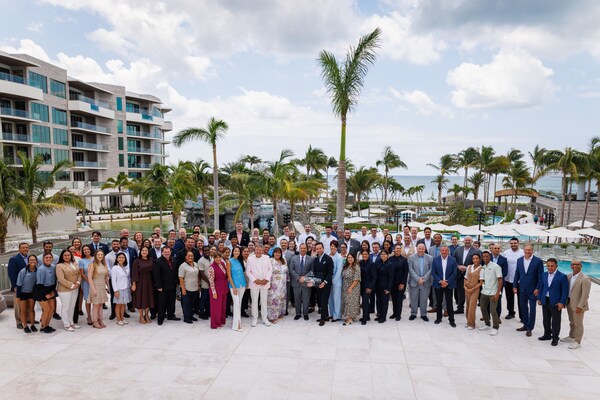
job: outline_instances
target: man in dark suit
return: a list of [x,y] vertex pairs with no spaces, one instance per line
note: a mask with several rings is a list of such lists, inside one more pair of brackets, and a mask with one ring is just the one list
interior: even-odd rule
[[343,243],[345,243],[347,247],[348,251],[348,253],[353,255],[356,260],[357,256],[357,255],[360,250],[360,242],[357,240],[351,237],[351,232],[349,229],[345,229],[344,232]]
[[157,314],[158,325],[162,325],[165,318],[169,320],[179,321],[181,319],[175,316],[176,287],[178,282],[178,268],[174,265],[170,248],[164,248],[161,257],[156,260],[153,265],[153,278],[158,294],[157,303],[158,301],[158,316]]
[[457,276],[458,265],[455,259],[449,256],[450,251],[447,246],[440,247],[440,256],[433,258],[432,265],[432,285],[435,291],[437,307],[437,317],[434,323],[438,324],[442,322],[442,304],[445,297],[449,321],[451,327],[456,327],[454,316],[452,294],[457,285],[456,274]]
[[321,279],[322,283],[317,288],[317,294],[319,306],[320,318],[318,321],[320,326],[323,326],[327,320],[329,315],[328,310],[328,302],[331,288],[332,276],[334,267],[333,260],[329,255],[325,254],[323,245],[321,242],[317,242],[315,246],[318,255],[314,261],[313,270],[314,276]]
[[162,250],[163,246],[161,241],[160,238],[155,238],[153,240],[152,239],[153,245],[149,252],[149,256],[154,260],[160,258],[162,254]]
[[20,271],[27,267],[28,262],[27,261],[29,249],[29,244],[23,242],[19,244],[19,252],[8,260],[8,275],[11,283],[11,287],[10,289],[13,294],[13,309],[14,307],[16,325],[18,329],[23,329],[23,327],[20,318],[20,311],[19,302],[16,296],[17,279]]
[[188,251],[194,252],[194,262],[198,262],[200,258],[200,254],[198,250],[195,246],[196,243],[193,237],[190,236],[186,239],[184,248],[177,253],[174,258],[174,262],[177,268],[185,261],[185,257]]
[[377,297],[377,321],[382,324],[386,321],[389,302],[394,276],[394,266],[389,261],[389,254],[387,250],[383,250],[380,255],[381,259],[381,265],[377,273],[376,287]]
[[396,244],[394,247],[394,251],[392,256],[390,256],[389,262],[392,264],[394,272],[391,292],[391,296],[393,307],[393,312],[389,319],[393,318],[397,321],[401,321],[402,306],[408,274],[408,263],[406,258],[402,256],[402,245]]
[[547,271],[543,273],[542,277],[538,285],[538,304],[542,306],[544,333],[538,340],[551,340],[551,346],[558,346],[561,323],[561,318],[562,310],[566,305],[569,295],[569,290],[570,286],[566,275],[557,270],[557,260],[553,258],[549,258],[546,263]]
[[240,246],[245,247],[247,246],[250,240],[249,232],[243,231],[243,225],[242,221],[238,220],[235,224],[235,230],[230,232],[228,238],[230,241],[233,237],[237,237],[238,243]]
[[305,243],[301,243],[299,247],[299,254],[292,256],[289,265],[290,279],[294,294],[294,302],[296,314],[294,320],[299,320],[303,314],[305,320],[309,320],[308,314],[308,310],[310,303],[311,288],[307,287],[305,283],[305,276],[313,270],[314,258],[307,255],[307,247]]
[[481,257],[481,252],[473,246],[473,240],[471,236],[466,236],[463,242],[463,246],[458,247],[454,252],[453,256],[457,262],[458,266],[456,277],[456,288],[454,292],[454,297],[457,304],[457,309],[453,312],[456,314],[463,314],[464,312],[465,297],[464,284],[465,273],[468,266],[472,264],[472,258],[473,254],[479,254]]
[[[506,277],[508,273],[508,262],[506,258],[501,253],[501,248],[499,244],[495,243],[490,245],[491,255],[491,261],[497,264],[501,267],[503,278],[503,283],[507,282],[506,281]],[[502,291],[499,296],[498,304],[497,309],[498,317],[501,318],[501,313]]]
[[518,300],[522,311],[521,320],[523,326],[516,331],[525,331],[528,337],[532,336],[532,330],[534,329],[536,316],[536,302],[538,294],[538,286],[543,274],[543,263],[541,259],[533,255],[533,246],[529,244],[523,247],[524,257],[519,258],[517,261],[514,283],[514,293],[518,293]]
[[110,251],[109,248],[108,244],[102,243],[101,240],[101,236],[102,238],[101,232],[97,231],[93,231],[95,232],[92,232],[92,242],[90,243],[90,247],[92,251],[92,253],[95,253],[99,248],[103,251],[105,255]]
[[432,245],[433,244],[433,240],[431,236],[432,232],[431,228],[429,227],[425,227],[423,233],[424,231],[424,238],[419,239],[416,244],[416,246],[421,243],[425,245],[426,247],[426,253],[429,254],[429,249]]

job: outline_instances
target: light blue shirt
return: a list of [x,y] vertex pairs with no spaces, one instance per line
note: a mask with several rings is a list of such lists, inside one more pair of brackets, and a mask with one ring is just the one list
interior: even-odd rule
[[342,275],[343,263],[343,259],[339,253],[337,253],[333,256],[332,256],[334,267],[332,277],[332,284],[335,286],[341,286],[342,284]]
[[[231,268],[231,276],[233,281],[236,288],[246,287],[246,281],[243,268],[239,260],[234,258],[229,259],[231,265],[230,270]],[[232,288],[231,284],[229,284],[229,288]]]

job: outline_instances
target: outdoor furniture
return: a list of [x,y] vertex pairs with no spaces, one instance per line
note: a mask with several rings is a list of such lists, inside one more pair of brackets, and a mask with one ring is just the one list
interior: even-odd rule
[[9,289],[7,289],[0,292],[0,296],[2,296],[3,297],[7,307],[14,307],[14,293]]
[[0,313],[2,313],[7,308],[7,304],[5,299],[1,294],[0,297]]

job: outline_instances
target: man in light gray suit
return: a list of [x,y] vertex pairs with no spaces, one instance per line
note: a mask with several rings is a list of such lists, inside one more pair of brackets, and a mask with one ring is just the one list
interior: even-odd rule
[[303,314],[305,320],[309,320],[308,313],[310,302],[310,297],[312,288],[307,287],[304,281],[306,276],[313,268],[314,258],[306,254],[307,252],[307,247],[305,243],[301,243],[299,247],[299,255],[295,255],[291,258],[289,266],[291,285],[293,289],[296,314],[294,320],[299,320]]
[[408,258],[409,269],[409,283],[410,291],[411,313],[409,320],[415,320],[417,313],[417,308],[420,308],[421,319],[427,322],[429,320],[427,316],[427,300],[432,285],[431,270],[433,257],[426,253],[426,249],[425,244],[421,243],[417,246],[417,252]]

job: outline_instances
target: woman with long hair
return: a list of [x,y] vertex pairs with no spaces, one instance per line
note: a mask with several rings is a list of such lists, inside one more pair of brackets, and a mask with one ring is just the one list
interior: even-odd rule
[[80,239],[78,238],[73,238],[71,246],[73,247],[71,250],[72,255],[75,257],[81,258],[82,256],[82,243]]
[[360,294],[361,270],[358,261],[350,252],[345,259],[342,275],[342,315],[344,315],[346,319],[343,325],[351,325],[360,313]]
[[58,264],[56,266],[57,290],[61,300],[61,310],[60,314],[63,324],[65,330],[70,332],[82,328],[73,321],[73,314],[75,309],[77,298],[81,284],[81,273],[78,265],[75,260],[73,255],[70,250],[63,250],[60,255]]
[[377,310],[378,316],[377,320],[380,324],[386,322],[391,290],[393,282],[394,267],[389,258],[389,252],[385,250],[380,251],[381,262],[382,262],[377,272],[376,286],[377,296]]
[[[78,263],[80,270],[82,278],[82,283],[81,288],[82,296],[78,296],[82,299],[78,304],[78,308],[81,309],[81,302],[85,303],[87,315],[87,324],[92,326],[93,322],[91,316],[91,305],[88,300],[89,296],[89,289],[90,287],[88,277],[88,270],[89,266],[94,260],[93,256],[93,251],[89,245],[83,245],[82,248],[82,256]],[[74,320],[76,319],[74,315]]]
[[190,324],[198,320],[193,317],[193,306],[197,301],[199,293],[199,269],[197,264],[194,260],[194,252],[188,250],[185,255],[185,261],[178,267],[178,277],[182,295],[181,299],[181,303],[183,314],[183,322]]
[[[27,260],[27,267],[22,269],[18,274],[16,286],[16,299],[19,303],[20,311],[20,320],[23,327],[23,331],[26,333],[36,332],[37,330],[34,324],[35,320],[35,314],[34,305],[35,307],[34,291],[37,281],[37,267],[38,261],[36,256],[30,255]],[[31,321],[31,328],[27,325],[28,321]]]
[[138,231],[133,235],[133,239],[129,241],[129,246],[135,249],[139,252],[139,251],[143,245],[144,237],[142,233],[143,232]]
[[211,294],[210,303],[211,329],[216,329],[225,325],[226,319],[227,285],[228,285],[226,264],[223,259],[221,254],[217,251],[215,254],[212,264],[208,267],[208,275]]
[[128,324],[128,322],[124,320],[125,309],[128,303],[131,302],[131,292],[129,272],[127,266],[127,259],[125,253],[119,252],[116,257],[115,264],[111,270],[111,280],[114,293],[115,312],[118,325],[122,326]]
[[227,274],[231,296],[233,301],[233,318],[232,329],[240,332],[242,331],[241,320],[241,306],[247,284],[244,271],[242,251],[240,247],[233,247],[232,255],[227,266]]
[[334,267],[332,276],[331,289],[328,302],[330,318],[331,322],[336,322],[341,319],[342,284],[342,278],[343,260],[338,252],[339,242],[333,239],[330,243],[330,251],[329,255],[333,261]]
[[278,319],[283,318],[285,314],[286,308],[287,290],[286,286],[288,271],[285,258],[283,256],[281,248],[276,247],[273,252],[273,256],[271,260],[272,268],[272,274],[267,298],[268,300],[268,305],[267,316],[271,323],[277,323]]
[[131,271],[131,281],[132,283],[131,290],[133,294],[133,306],[138,310],[139,316],[139,323],[144,324],[151,323],[150,314],[150,309],[154,308],[154,289],[152,272],[154,261],[150,256],[150,250],[144,246],[140,249],[139,257],[134,260]]
[[467,329],[472,330],[476,327],[476,313],[478,300],[481,286],[483,285],[483,281],[480,278],[480,273],[482,268],[481,261],[481,256],[477,253],[473,255],[472,260],[473,264],[469,265],[467,268],[463,285],[465,290],[466,308]]
[[53,262],[54,258],[53,254],[45,254],[42,258],[42,263],[38,267],[36,275],[36,279],[35,298],[39,303],[42,309],[42,315],[40,319],[40,331],[46,333],[51,333],[56,330],[49,325],[56,310],[56,267]]
[[[246,288],[248,288],[248,278],[246,274],[246,270],[249,256],[251,255],[250,246],[242,248],[242,257],[241,262],[243,269],[246,282]],[[241,316],[247,318],[249,317],[247,310],[249,306],[251,296],[249,288],[247,291],[246,289],[242,299],[241,310]],[[249,245],[252,243],[250,241]]]
[[366,251],[370,254],[371,251],[370,246],[370,242],[367,240],[363,240],[361,243],[361,248],[360,253],[364,252],[362,251]]
[[107,327],[103,322],[103,306],[108,299],[106,288],[108,287],[109,275],[104,252],[102,249],[98,249],[94,254],[93,261],[88,267],[87,275],[90,290],[88,302],[92,304],[92,323],[94,328],[101,329]]
[[[362,250],[360,254],[362,258],[360,262],[361,278],[361,282],[360,287],[361,287],[362,313],[361,324],[364,325],[370,320],[370,304],[371,294],[375,290],[375,286],[377,274],[376,266],[370,259],[368,250]],[[365,241],[361,244],[364,245]]]

